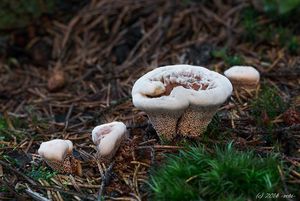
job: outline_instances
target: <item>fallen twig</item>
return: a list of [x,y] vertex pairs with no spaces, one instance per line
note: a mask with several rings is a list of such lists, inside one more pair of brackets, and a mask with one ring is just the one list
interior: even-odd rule
[[109,166],[104,173],[102,170],[101,165],[99,162],[97,162],[99,170],[100,170],[101,178],[101,183],[100,188],[98,192],[97,200],[100,201],[104,200],[103,199],[103,194],[105,187],[107,184],[110,178],[111,172],[115,162],[113,162],[115,161],[111,162]]

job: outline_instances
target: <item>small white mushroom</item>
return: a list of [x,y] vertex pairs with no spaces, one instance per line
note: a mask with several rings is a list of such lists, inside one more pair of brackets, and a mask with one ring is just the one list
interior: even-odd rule
[[234,88],[239,89],[239,88],[254,89],[258,84],[260,79],[260,75],[258,71],[254,68],[250,66],[233,66],[224,72],[225,76],[231,81],[234,87]]
[[92,139],[95,144],[96,144],[99,157],[106,160],[110,160],[115,154],[119,147],[121,143],[125,138],[127,133],[126,126],[124,123],[120,122],[110,122],[112,123],[103,124],[96,127],[92,130]]
[[229,80],[225,77],[213,71],[211,71],[203,67],[187,65],[174,65],[157,68],[149,72],[137,80],[134,85],[132,90],[133,104],[138,108],[145,111],[157,132],[163,138],[170,140],[174,138],[177,133],[185,136],[194,137],[198,136],[205,131],[207,126],[211,120],[217,109],[221,104],[225,102],[232,92],[232,86]]
[[57,171],[61,173],[72,173],[76,174],[81,175],[81,165],[79,161],[74,158],[72,154],[73,148],[73,143],[69,140],[56,139],[45,142],[43,142],[38,150],[39,155],[43,158],[50,167]]

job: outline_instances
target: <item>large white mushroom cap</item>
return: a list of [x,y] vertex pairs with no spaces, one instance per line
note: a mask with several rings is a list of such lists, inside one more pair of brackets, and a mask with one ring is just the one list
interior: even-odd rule
[[230,80],[244,82],[248,82],[256,84],[259,82],[260,76],[259,72],[254,68],[250,66],[233,66],[224,72],[225,76],[229,78]]
[[49,160],[63,161],[68,153],[72,153],[73,147],[73,143],[69,140],[56,139],[50,141],[44,142],[41,144],[39,149],[38,150],[39,155],[44,158],[44,159]]
[[121,141],[126,133],[126,126],[124,123],[120,122],[112,122],[106,124],[100,125],[96,127],[92,130],[92,139],[93,141],[97,146],[98,151],[101,156],[109,156],[113,154],[119,146]]
[[[232,84],[226,77],[218,73],[199,66],[183,65],[171,65],[157,68],[149,72],[137,80],[134,85],[132,90],[133,104],[138,108],[147,111],[162,111],[166,110],[170,111],[174,110],[183,110],[189,107],[190,105],[195,106],[214,106],[222,104],[232,94]],[[170,87],[170,85],[173,85],[170,94],[166,94]]]

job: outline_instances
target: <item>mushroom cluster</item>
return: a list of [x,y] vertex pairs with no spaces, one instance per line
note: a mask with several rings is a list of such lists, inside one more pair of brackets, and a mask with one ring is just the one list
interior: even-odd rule
[[[53,169],[61,173],[65,173],[81,175],[82,174],[82,170],[80,161],[74,158],[73,153],[73,143],[69,140],[56,139],[45,142],[43,142],[38,150],[39,154],[48,165]],[[121,122],[110,122],[112,123],[103,124],[98,126],[93,129],[92,134],[92,141],[96,144],[97,148],[97,157],[104,162],[106,161],[110,161],[115,154],[124,139],[126,139],[127,130],[125,124]]]
[[[146,74],[136,81],[132,89],[133,103],[137,108],[146,111],[154,127],[162,139],[172,140],[177,134],[190,137],[196,137],[202,134],[216,112],[219,106],[225,102],[232,92],[232,86],[230,81],[225,77],[220,74],[202,67],[187,65],[175,65],[171,66],[166,66],[157,68]],[[72,173],[81,175],[82,171],[80,162],[73,157],[73,143],[69,140],[56,139],[47,142],[43,142],[38,151],[39,155],[45,160],[50,167],[61,173]],[[123,141],[126,137],[127,132],[126,125],[121,122],[112,122],[105,124],[99,125],[92,130],[92,139],[96,146],[97,150],[97,157],[105,161],[110,161],[117,151]]]
[[232,92],[232,86],[229,80],[220,74],[209,70],[203,67],[187,65],[172,65],[157,68],[149,72],[137,80],[134,85],[132,91],[133,102],[134,106],[146,112],[155,129],[161,137],[171,141],[177,134],[185,136],[194,137],[201,135],[205,131],[213,116],[216,112],[219,106],[225,102]]

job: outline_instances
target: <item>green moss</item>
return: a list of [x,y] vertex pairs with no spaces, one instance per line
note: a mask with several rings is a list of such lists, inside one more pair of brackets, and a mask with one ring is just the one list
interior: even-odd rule
[[0,116],[0,133],[1,131],[1,130],[6,129],[7,129],[7,124],[4,118]]
[[267,123],[268,125],[271,124],[267,122],[263,119],[268,118],[270,122],[271,121],[276,117],[285,111],[287,107],[287,105],[283,100],[278,93],[275,88],[269,87],[267,86],[263,86],[261,91],[260,92],[258,97],[251,102],[251,113],[256,119],[259,125],[264,125]]
[[212,119],[208,126],[207,127],[207,131],[206,129],[205,135],[218,135],[220,131],[220,126],[221,120],[218,114],[215,114]]
[[291,14],[292,11],[299,9],[300,4],[300,0],[278,0],[263,0],[263,4],[264,10],[267,14],[272,15],[287,15]]
[[277,167],[279,164],[275,156],[270,156],[266,158],[257,157],[252,151],[242,152],[235,150],[230,143],[225,149],[216,147],[213,154],[207,152],[202,146],[194,147],[182,151],[177,155],[173,155],[169,156],[165,164],[151,173],[150,180],[150,187],[152,192],[150,198],[152,200],[178,200],[182,201],[187,200],[246,200],[248,197],[254,199],[258,192],[276,192],[276,188],[280,185],[279,180],[279,174]]
[[[243,37],[246,41],[255,42],[260,41],[269,43],[277,45],[288,50],[290,54],[295,54],[299,53],[299,41],[294,32],[294,27],[289,24],[293,24],[293,21],[298,21],[299,17],[294,20],[293,18],[294,14],[290,13],[295,9],[285,9],[286,15],[278,15],[280,8],[278,7],[285,7],[285,5],[276,5],[286,2],[284,1],[275,1],[271,0],[269,1],[264,1],[263,6],[266,14],[261,14],[252,7],[248,7],[243,10],[241,23],[244,30]],[[267,17],[272,20],[273,18],[273,23],[267,25],[263,25],[258,23],[261,16]],[[294,5],[299,9],[299,5]],[[300,0],[295,0],[299,2]]]
[[207,129],[203,135],[201,135],[201,141],[207,145],[215,142],[215,140],[225,140],[229,138],[230,137],[231,129],[223,126],[221,123],[221,119],[218,112],[213,116],[212,120],[207,127]]
[[20,164],[18,160],[5,154],[0,157],[2,158],[6,161],[14,165],[19,165]]
[[212,55],[214,58],[221,59],[224,61],[227,66],[229,66],[240,65],[244,63],[244,61],[242,57],[238,55],[234,55],[228,54],[227,49],[225,48],[223,48],[219,50],[212,51]]
[[32,178],[36,180],[42,179],[45,180],[49,181],[49,180],[57,174],[57,172],[53,171],[50,170],[44,167],[39,167],[37,170],[33,165],[31,170],[27,175]]
[[0,193],[4,193],[9,192],[9,191],[8,187],[4,186],[0,186]]
[[299,41],[297,37],[294,34],[292,29],[280,26],[269,25],[268,27],[261,30],[261,36],[263,37],[260,39],[268,42],[272,42],[271,41],[275,44],[283,48],[286,48],[289,53],[293,54],[297,54],[299,51]]
[[274,35],[273,38],[278,38],[278,44],[282,47],[286,47],[286,48],[289,52],[289,53],[293,54],[297,54],[297,53],[299,49],[299,42],[296,36],[294,36],[292,30],[291,30],[287,28],[281,27],[277,27],[272,28],[271,26],[270,31],[270,32],[275,33],[275,37]]
[[290,40],[287,41],[287,48],[290,53],[294,55],[295,55],[299,52],[300,46],[300,44],[298,38],[296,36],[292,36]]
[[241,20],[242,26],[243,26],[245,31],[245,35],[244,35],[246,40],[252,41],[254,42],[257,38],[257,31],[262,28],[261,27],[257,22],[258,20],[258,16],[259,16],[257,11],[252,8],[247,8],[243,11],[242,18],[242,22]]

